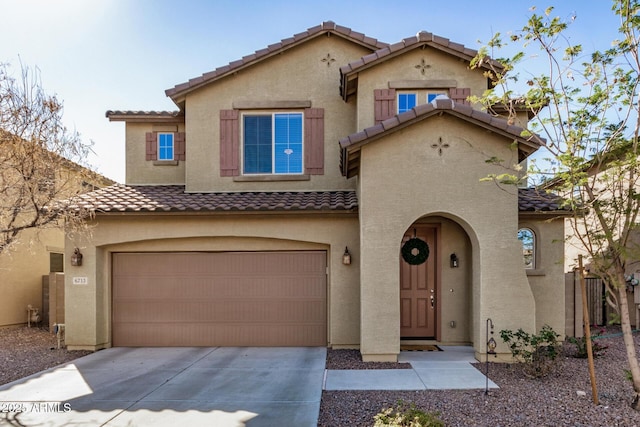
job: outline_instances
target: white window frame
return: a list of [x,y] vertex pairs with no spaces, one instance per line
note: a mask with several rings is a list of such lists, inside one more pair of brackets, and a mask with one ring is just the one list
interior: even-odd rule
[[[254,110],[241,112],[240,117],[240,126],[241,130],[240,135],[240,159],[242,175],[247,176],[293,176],[304,175],[305,169],[304,161],[305,159],[305,115],[303,110]],[[275,141],[275,126],[272,126],[271,133],[271,142],[272,146],[271,161],[271,172],[260,172],[254,173],[245,171],[245,157],[244,120],[245,116],[272,116],[272,123],[275,122],[274,117],[278,114],[300,114],[301,118],[301,128],[302,142],[301,147],[302,151],[301,156],[301,172],[295,172],[279,173],[275,172],[275,151],[274,147]]]
[[537,236],[535,232],[532,228],[526,226],[518,228],[518,235],[522,232],[527,232],[531,234],[531,252],[530,254],[531,258],[531,262],[529,263],[526,262],[525,243],[524,239],[517,238],[521,244],[522,250],[523,261],[525,269],[537,269],[537,258],[536,254],[537,248]]
[[[157,132],[157,161],[171,161],[175,160],[176,155],[175,154],[176,149],[175,138],[175,132]],[[171,135],[171,151],[172,155],[171,158],[161,158],[161,148],[160,144],[161,136],[166,135]]]

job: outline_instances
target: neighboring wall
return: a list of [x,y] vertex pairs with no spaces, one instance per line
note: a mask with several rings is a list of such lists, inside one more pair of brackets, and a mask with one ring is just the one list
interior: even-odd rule
[[42,276],[50,273],[50,253],[63,253],[64,239],[62,230],[49,229],[40,231],[34,230],[27,230],[21,233],[19,242],[12,250],[0,254],[0,326],[19,324],[27,323],[27,306],[30,304],[42,312]]

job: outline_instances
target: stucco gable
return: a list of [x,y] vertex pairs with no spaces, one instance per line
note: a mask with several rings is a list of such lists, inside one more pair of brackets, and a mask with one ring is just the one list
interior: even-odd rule
[[308,29],[289,38],[284,39],[277,43],[272,44],[247,56],[187,81],[165,91],[166,95],[179,105],[186,94],[235,72],[269,58],[324,34],[332,34],[367,48],[372,51],[386,47],[388,44],[355,31],[347,27],[341,26],[331,21],[326,21],[319,25]]
[[473,109],[471,106],[462,104],[445,97],[438,97],[434,102],[419,105],[406,112],[394,116],[378,124],[346,137],[340,140],[341,154],[340,165],[343,175],[348,178],[358,175],[360,158],[360,150],[362,146],[392,133],[433,117],[447,114],[500,135],[511,141],[517,141],[520,160],[522,160],[545,144],[543,139],[537,135],[524,136],[525,129],[511,124],[505,119],[493,116],[487,113]]
[[[477,55],[477,51],[466,47],[461,44],[453,42],[446,38],[425,31],[421,31],[412,37],[406,38],[399,42],[379,49],[374,52],[348,64],[340,67],[341,78],[340,93],[345,100],[357,90],[357,83],[358,73],[387,61],[405,53],[427,46],[460,59],[468,63]],[[489,58],[480,67],[486,70],[496,69],[500,70],[503,68],[501,64]]]

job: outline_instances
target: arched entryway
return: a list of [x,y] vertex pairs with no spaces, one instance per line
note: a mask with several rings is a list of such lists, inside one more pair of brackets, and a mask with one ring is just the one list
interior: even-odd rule
[[400,247],[399,261],[400,327],[400,340],[428,340],[442,343],[471,344],[473,340],[473,315],[474,307],[472,242],[463,224],[448,216],[430,215],[417,220],[405,230]]

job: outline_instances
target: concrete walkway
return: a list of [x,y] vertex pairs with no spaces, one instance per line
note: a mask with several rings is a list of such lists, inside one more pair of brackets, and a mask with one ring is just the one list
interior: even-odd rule
[[[440,389],[484,389],[486,385],[486,377],[470,363],[476,363],[473,348],[464,346],[442,346],[443,351],[401,352],[398,361],[411,363],[412,369],[366,370],[329,370],[325,371],[324,390],[417,390]],[[489,380],[489,388],[498,388],[496,384]]]
[[[443,352],[401,352],[400,361],[411,363],[413,369],[340,371],[325,369],[326,348],[113,348],[101,351],[0,387],[0,425],[57,427],[70,425],[119,427],[130,426],[198,426],[203,425],[226,426],[282,426],[311,427],[317,425],[322,390],[415,390],[438,389],[481,389],[485,387],[485,376],[469,363],[475,361],[471,347],[445,347]],[[492,381],[490,387],[497,388]]]

